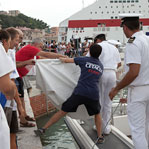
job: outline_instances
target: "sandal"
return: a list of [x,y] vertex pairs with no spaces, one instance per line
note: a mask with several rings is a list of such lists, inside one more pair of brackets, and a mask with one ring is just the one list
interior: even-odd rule
[[96,143],[100,144],[103,144],[105,140],[104,137],[98,137],[98,142]]
[[27,116],[24,118],[28,121],[35,121],[35,119],[33,117]]
[[20,126],[23,127],[35,127],[35,124],[34,123],[30,123],[28,122],[24,123],[20,122]]

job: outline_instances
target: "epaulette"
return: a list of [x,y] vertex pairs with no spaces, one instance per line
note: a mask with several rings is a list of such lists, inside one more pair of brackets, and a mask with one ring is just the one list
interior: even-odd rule
[[128,43],[133,43],[133,42],[135,39],[135,37],[130,37],[128,41]]

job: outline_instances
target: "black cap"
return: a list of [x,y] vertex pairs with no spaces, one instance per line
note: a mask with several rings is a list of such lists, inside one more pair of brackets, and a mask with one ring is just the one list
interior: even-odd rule
[[121,28],[125,22],[138,21],[139,21],[139,16],[141,16],[141,14],[121,14],[119,15],[121,20],[121,26],[120,24]]
[[96,43],[97,39],[103,40],[107,39],[106,38],[105,34],[101,34],[97,35],[94,39],[94,43]]

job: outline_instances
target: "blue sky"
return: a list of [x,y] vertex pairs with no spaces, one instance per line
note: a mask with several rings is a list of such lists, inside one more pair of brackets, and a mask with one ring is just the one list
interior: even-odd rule
[[[41,1],[35,0],[0,0],[0,10],[8,11],[9,10],[18,10],[22,12],[24,14],[30,17],[36,18],[42,20],[52,27],[60,25],[59,24],[59,23],[73,14],[82,9],[83,5],[82,3],[83,0],[39,0]],[[84,0],[84,4],[85,7],[95,2],[97,0]]]

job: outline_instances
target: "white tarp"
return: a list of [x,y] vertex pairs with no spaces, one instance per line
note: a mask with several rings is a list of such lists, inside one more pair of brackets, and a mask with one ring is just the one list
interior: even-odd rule
[[[68,96],[69,98],[73,91],[73,90],[77,83],[80,73],[80,68],[73,63],[63,63],[59,61],[61,60],[55,59],[41,59],[36,61],[36,74],[37,88],[41,89],[46,95],[46,96],[57,109],[61,109],[61,106],[63,102],[67,100]],[[89,116],[84,105],[82,105],[78,107],[77,112],[73,113],[69,113],[69,116],[73,118],[80,119],[85,119],[89,118]]]

